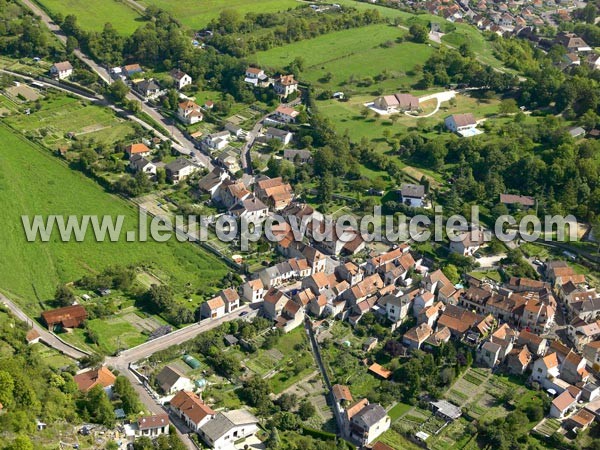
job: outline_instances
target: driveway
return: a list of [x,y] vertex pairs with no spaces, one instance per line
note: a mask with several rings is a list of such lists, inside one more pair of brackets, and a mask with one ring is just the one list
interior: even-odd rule
[[407,111],[406,110],[405,114],[412,117],[425,118],[435,115],[438,112],[442,102],[446,102],[450,100],[456,96],[457,92],[453,90],[449,90],[451,91],[446,91],[433,94],[425,96],[419,98],[419,102],[422,103],[429,100],[435,99],[437,100],[437,104],[433,112],[426,115],[421,115],[417,116]]

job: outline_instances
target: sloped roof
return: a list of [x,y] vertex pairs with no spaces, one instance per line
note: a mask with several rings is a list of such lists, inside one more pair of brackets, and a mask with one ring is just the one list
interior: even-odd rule
[[76,375],[73,378],[80,391],[87,392],[97,385],[101,385],[103,388],[107,388],[115,384],[116,377],[107,367],[103,366],[98,369],[94,369],[83,372]]
[[170,402],[171,405],[184,413],[190,420],[196,424],[199,424],[205,417],[216,414],[214,410],[204,403],[197,394],[189,391],[179,391],[172,399]]
[[344,400],[349,402],[353,402],[353,398],[349,389],[347,386],[337,384],[332,387],[332,392],[335,399],[339,402],[340,400]]

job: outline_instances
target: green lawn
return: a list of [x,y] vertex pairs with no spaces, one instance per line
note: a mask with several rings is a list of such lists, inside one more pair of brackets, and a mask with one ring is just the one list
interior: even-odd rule
[[228,9],[235,10],[242,16],[249,12],[260,13],[282,11],[300,6],[300,3],[294,0],[187,0],[144,0],[140,3],[147,5],[154,5],[169,12],[184,24],[192,28],[197,29],[204,27],[213,19],[218,17],[221,11]]
[[[96,319],[87,321],[86,325],[97,334],[99,343],[99,349],[104,353],[109,354],[113,354],[119,349],[134,347],[147,341],[147,336],[145,336],[132,325],[120,317],[115,317],[108,319]],[[70,340],[79,345],[86,342],[83,329],[79,328],[74,330]]]
[[[396,38],[406,35],[405,30],[387,24],[378,24],[365,27],[334,32],[311,39],[297,42],[258,53],[249,58],[261,66],[282,68],[298,56],[305,61],[305,68],[302,74],[302,79],[326,88],[368,92],[376,88],[387,89],[393,92],[403,87],[408,88],[416,79],[407,74],[418,64],[423,64],[434,50],[426,45],[409,42],[395,43]],[[373,77],[388,70],[389,78],[364,89],[348,84],[352,79],[357,80],[367,77]],[[328,82],[323,77],[330,72],[332,76]],[[388,42],[390,47],[382,47],[381,44]]]
[[393,422],[412,408],[412,406],[410,405],[399,402],[387,412]]
[[48,11],[53,14],[60,13],[64,16],[71,14],[76,15],[79,26],[87,31],[101,31],[104,27],[105,23],[110,22],[116,30],[125,35],[133,33],[143,22],[141,17],[136,10],[128,6],[125,2],[114,0],[95,0],[91,2],[83,0],[35,0],[40,4]]
[[146,266],[161,273],[161,280],[179,290],[189,283],[189,288],[202,292],[216,289],[214,284],[225,275],[227,268],[217,259],[194,245],[173,240],[166,243],[146,242],[125,242],[125,232],[121,233],[121,240],[113,243],[97,243],[88,232],[88,238],[80,243],[73,242],[62,243],[55,232],[48,243],[27,243],[21,220],[21,215],[79,215],[86,214],[97,215],[124,216],[123,231],[137,230],[137,213],[130,204],[106,193],[95,183],[80,173],[70,170],[46,151],[31,144],[5,127],[0,126],[0,140],[3,144],[0,156],[0,204],[5,212],[0,218],[0,226],[5,234],[0,267],[0,289],[30,308],[30,312],[40,311],[40,302],[51,298],[58,283],[76,280],[87,274],[96,273],[106,267],[116,264]]
[[85,139],[92,139],[100,143],[111,145],[134,132],[131,122],[118,118],[110,109],[94,105],[85,101],[62,95],[49,97],[41,101],[42,108],[38,111],[34,111],[29,115],[13,115],[7,121],[12,126],[30,135],[41,139],[45,146],[54,149],[61,145],[67,144],[71,141],[65,135],[71,132],[78,138]]

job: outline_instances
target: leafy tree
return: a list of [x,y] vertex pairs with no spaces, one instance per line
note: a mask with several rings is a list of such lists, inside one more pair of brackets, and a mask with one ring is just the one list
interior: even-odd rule
[[58,285],[55,294],[55,300],[58,305],[63,306],[69,306],[73,304],[75,300],[75,296],[71,289],[67,286],[62,284]]
[[429,32],[427,28],[423,25],[418,23],[414,23],[414,24],[410,26],[409,31],[411,38],[414,42],[420,43],[424,43],[428,41]]
[[298,412],[299,415],[302,420],[307,420],[311,417],[316,413],[316,410],[314,406],[309,400],[306,399],[301,402]]
[[126,414],[134,414],[140,412],[143,408],[140,402],[137,394],[130,382],[126,377],[119,375],[116,379],[114,388],[117,398],[121,400],[122,407]]
[[510,98],[502,101],[499,106],[499,112],[502,114],[510,114],[518,112],[519,110],[516,100]]
[[444,267],[443,267],[442,271],[450,281],[454,283],[458,283],[460,280],[460,275],[458,269],[455,265],[451,264],[449,264]]
[[129,93],[129,89],[127,85],[123,81],[119,79],[112,83],[109,88],[109,95],[117,102],[123,102],[126,98],[127,94]]
[[0,403],[6,408],[10,407],[13,403],[14,380],[10,373],[4,370],[0,370]]

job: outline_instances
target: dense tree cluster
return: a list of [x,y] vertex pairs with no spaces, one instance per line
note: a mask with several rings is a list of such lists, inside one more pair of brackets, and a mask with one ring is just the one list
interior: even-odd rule
[[[27,326],[2,309],[0,313],[0,371],[0,402],[3,406],[3,412],[0,416],[0,428],[6,437],[1,438],[0,448],[15,449],[27,448],[28,439],[22,435],[30,435],[35,431],[37,419],[49,424],[61,421],[80,423],[81,419],[75,401],[79,394],[72,376],[76,368],[72,366],[71,371],[58,371],[49,367],[45,361],[32,347],[27,345],[25,337],[27,332]],[[9,436],[17,437],[15,443]]]
[[346,8],[341,12],[336,10],[330,14],[315,14],[306,6],[288,14],[272,13],[248,13],[243,19],[236,11],[230,10],[222,11],[219,17],[211,22],[208,27],[215,33],[209,44],[222,52],[238,57],[245,57],[254,53],[293,42],[312,38],[335,31],[360,27],[384,21],[377,10],[371,9],[359,11],[353,8]]
[[490,66],[484,65],[478,61],[475,57],[469,50],[468,46],[461,46],[460,50],[450,49],[443,46],[427,60],[423,67],[423,77],[420,83],[422,88],[428,88],[434,85],[445,86],[452,83],[463,84],[473,87],[485,87],[493,91],[502,92],[511,88],[517,83],[517,79],[514,75],[495,70]]
[[40,21],[29,12],[22,7],[18,2],[10,0],[0,0],[0,54],[6,54],[18,57],[43,57],[51,55],[54,56],[59,52],[52,43],[48,32]]

